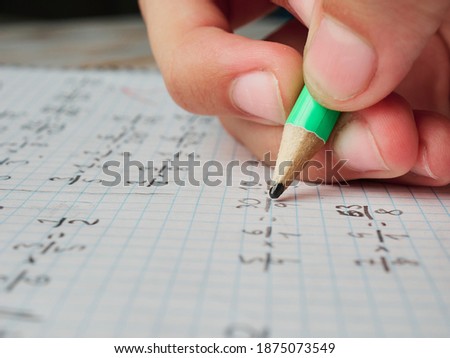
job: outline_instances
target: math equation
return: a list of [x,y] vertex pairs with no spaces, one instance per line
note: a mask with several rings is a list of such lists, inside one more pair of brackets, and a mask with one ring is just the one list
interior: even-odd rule
[[329,186],[298,182],[279,201],[267,198],[271,169],[255,159],[249,151],[227,134],[216,118],[188,114],[172,102],[157,71],[100,71],[58,70],[0,67],[0,337],[195,337],[208,336],[227,337],[370,336],[448,336],[450,332],[450,192],[448,188],[419,188],[395,186],[369,181]]

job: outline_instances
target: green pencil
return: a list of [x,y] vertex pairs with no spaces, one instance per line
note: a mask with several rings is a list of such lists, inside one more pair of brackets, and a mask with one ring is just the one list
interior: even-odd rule
[[297,175],[305,165],[322,147],[328,139],[335,125],[340,113],[326,108],[320,105],[311,95],[305,85],[286,122],[283,133],[272,182],[273,184],[270,189],[269,194],[272,199],[278,198],[294,180]]

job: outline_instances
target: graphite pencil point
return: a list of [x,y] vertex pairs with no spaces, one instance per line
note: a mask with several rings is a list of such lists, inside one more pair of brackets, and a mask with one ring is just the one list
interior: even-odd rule
[[280,197],[285,190],[287,188],[281,183],[277,183],[277,184],[271,187],[269,191],[269,195],[271,199],[276,199]]

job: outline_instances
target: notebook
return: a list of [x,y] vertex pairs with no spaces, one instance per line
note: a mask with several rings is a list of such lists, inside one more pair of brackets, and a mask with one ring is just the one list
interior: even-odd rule
[[57,70],[0,66],[0,337],[439,337],[450,337],[450,188],[396,186],[367,181],[354,182],[349,185],[317,185],[298,183],[280,201],[269,201],[267,193],[268,170],[222,129],[216,118],[188,114],[172,102],[157,71],[105,71]]

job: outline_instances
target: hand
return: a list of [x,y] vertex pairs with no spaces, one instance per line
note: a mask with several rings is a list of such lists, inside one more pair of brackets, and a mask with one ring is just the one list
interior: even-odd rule
[[[397,0],[393,1],[347,0],[258,0],[247,1],[236,0],[140,0],[140,6],[145,19],[152,48],[170,93],[179,105],[192,112],[218,116],[226,129],[262,160],[266,152],[277,153],[285,119],[305,82],[315,98],[329,108],[344,111],[339,126],[325,148],[314,158],[323,162],[325,149],[333,149],[335,162],[341,159],[349,160],[339,173],[346,179],[375,178],[415,185],[447,185],[450,180],[450,0]],[[272,11],[275,7],[275,2],[297,16],[263,41],[252,40],[233,34],[233,30]],[[320,179],[326,173],[319,169],[316,174]]]

